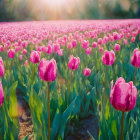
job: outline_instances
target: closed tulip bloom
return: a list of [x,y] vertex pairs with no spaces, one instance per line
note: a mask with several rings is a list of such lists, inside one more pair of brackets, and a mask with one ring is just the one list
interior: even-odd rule
[[92,54],[91,53],[92,48],[90,47],[89,46],[86,50],[86,54],[88,55]]
[[132,60],[131,58],[131,63],[134,67],[139,68],[140,68],[140,52],[138,48],[136,48],[133,53]]
[[131,40],[132,43],[136,42],[135,41],[135,37],[132,37]]
[[25,49],[23,49],[22,54],[25,55],[27,54],[27,50]]
[[85,68],[83,71],[83,75],[85,76],[89,76],[91,72],[92,71],[88,68]]
[[120,45],[119,44],[115,44],[115,48],[114,46],[115,51],[119,51],[120,49]]
[[72,70],[76,70],[78,67],[80,62],[80,58],[78,57],[74,57],[72,54],[71,56],[68,64],[68,68]]
[[97,42],[93,42],[92,44],[93,48],[96,48],[97,46]]
[[43,58],[40,63],[39,66],[39,75],[41,79],[45,81],[50,82],[55,80],[57,75],[57,65],[55,60],[53,59],[50,60],[50,61]]
[[128,44],[128,41],[125,39],[123,40],[125,45]]
[[24,65],[25,66],[29,65],[28,64],[28,60],[25,60]]
[[4,74],[5,71],[4,64],[1,56],[0,59],[0,79]]
[[1,107],[4,101],[4,95],[3,88],[0,80],[0,107]]
[[50,55],[52,54],[52,49],[51,45],[48,45],[47,48],[47,52],[46,53]]
[[70,41],[67,45],[68,50],[69,49],[73,49],[71,48],[73,47],[71,42]]
[[76,40],[72,40],[72,44],[73,48],[77,46],[77,41]]
[[103,52],[103,48],[99,46],[99,52],[102,53]]
[[23,56],[21,54],[19,57],[20,62],[23,58]]
[[103,42],[102,38],[98,38],[98,43],[100,46]]
[[8,54],[9,59],[10,58],[14,58],[15,54],[15,50],[13,49],[9,49]]
[[108,65],[112,65],[114,63],[115,59],[115,55],[114,51],[105,51],[103,57],[102,55],[102,60],[103,64]]
[[135,106],[136,105],[137,95],[137,90],[135,86],[134,87],[133,82],[126,83],[124,79],[121,76],[116,82],[113,88],[113,83],[112,81],[111,90],[110,97],[110,101],[112,105],[116,110],[123,111],[123,112],[132,110]]
[[30,55],[30,61],[33,63],[39,63],[41,56],[41,52],[37,51],[32,51]]
[[58,55],[61,56],[63,55],[63,49],[61,49],[58,51]]
[[0,45],[0,52],[3,52],[4,50],[4,49],[2,45]]

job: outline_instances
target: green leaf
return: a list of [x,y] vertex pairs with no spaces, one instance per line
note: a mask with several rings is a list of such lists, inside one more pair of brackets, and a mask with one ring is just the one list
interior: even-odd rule
[[113,120],[111,126],[111,128],[112,132],[116,139],[117,140],[117,129],[115,120]]

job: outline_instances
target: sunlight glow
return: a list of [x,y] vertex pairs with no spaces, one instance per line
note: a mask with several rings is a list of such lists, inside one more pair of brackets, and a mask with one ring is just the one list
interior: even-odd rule
[[46,1],[46,4],[51,6],[52,7],[60,7],[65,5],[67,0],[43,0]]

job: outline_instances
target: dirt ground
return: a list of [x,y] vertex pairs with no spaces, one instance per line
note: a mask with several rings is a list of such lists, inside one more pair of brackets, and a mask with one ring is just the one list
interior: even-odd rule
[[[33,127],[31,115],[30,110],[28,105],[23,98],[19,91],[17,91],[18,110],[19,116],[18,118],[19,120],[20,131],[19,132],[18,139],[20,140],[26,136],[29,135],[29,140],[34,140],[33,131]],[[98,120],[96,116],[89,116],[89,117],[82,119],[80,124],[82,125],[78,128],[78,130],[71,136],[69,136],[65,139],[68,140],[90,140],[90,137],[88,133],[89,131],[91,135],[96,139],[98,139],[99,129],[98,124]]]

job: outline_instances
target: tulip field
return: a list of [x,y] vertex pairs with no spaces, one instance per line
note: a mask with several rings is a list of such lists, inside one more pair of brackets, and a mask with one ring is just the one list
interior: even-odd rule
[[[19,122],[19,113],[17,99],[17,90],[21,93],[22,97],[28,105],[30,110],[33,127],[33,140],[63,140],[74,134],[76,130],[80,127],[82,119],[95,115],[99,121],[95,122],[98,126],[98,136],[92,136],[92,132],[86,131],[88,136],[85,140],[140,140],[140,82],[140,19],[129,20],[89,20],[51,21],[11,22],[1,22],[0,25],[0,140],[18,140],[20,127]],[[22,140],[26,140],[29,139],[29,135],[25,134]]]

